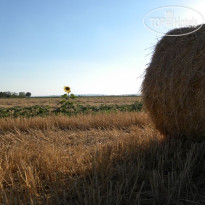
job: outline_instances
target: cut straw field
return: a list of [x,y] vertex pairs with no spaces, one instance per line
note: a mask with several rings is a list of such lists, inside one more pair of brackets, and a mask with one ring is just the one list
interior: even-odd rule
[[118,113],[87,115],[79,115],[70,117],[62,116],[56,116],[25,118],[0,118],[0,204],[103,204],[138,204],[142,205],[147,204],[205,204],[204,190],[205,182],[204,172],[205,168],[205,143],[192,138],[187,140],[179,139],[164,140],[162,136],[154,129],[149,118],[145,112],[119,112]]
[[[102,104],[111,105],[116,104],[120,105],[127,104],[131,104],[137,101],[141,100],[141,97],[133,96],[113,96],[115,97],[109,96],[101,96],[97,97],[78,97],[74,100],[78,104],[89,105],[93,105],[98,106]],[[35,98],[31,97],[33,98],[0,98],[0,109],[1,107],[6,108],[8,108],[16,106],[22,106],[20,107],[29,106],[36,106],[34,105],[47,106],[56,107],[56,105],[63,99],[59,97],[60,98]]]

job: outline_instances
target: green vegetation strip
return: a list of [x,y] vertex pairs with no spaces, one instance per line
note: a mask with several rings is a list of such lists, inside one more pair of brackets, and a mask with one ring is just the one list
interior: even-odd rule
[[64,114],[69,116],[79,114],[85,114],[101,112],[107,113],[114,112],[123,111],[130,112],[134,111],[141,112],[143,108],[143,104],[140,102],[136,102],[132,104],[126,105],[105,105],[103,104],[99,106],[92,106],[88,105],[86,106],[77,104],[77,105],[73,103],[68,101],[69,102],[61,102],[60,106],[56,108],[53,108],[49,106],[41,106],[37,105],[28,107],[20,107],[16,106],[11,108],[0,108],[0,116],[1,118],[6,117],[20,117],[20,116],[24,117],[45,116],[51,115],[53,114],[57,115],[60,114]]

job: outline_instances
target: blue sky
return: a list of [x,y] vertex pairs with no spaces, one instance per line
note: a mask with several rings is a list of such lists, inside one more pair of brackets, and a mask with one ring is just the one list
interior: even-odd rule
[[70,86],[73,94],[136,94],[140,92],[140,86],[143,79],[142,76],[148,63],[149,63],[153,47],[162,36],[147,30],[143,23],[144,16],[152,9],[163,6],[174,5],[182,5],[191,7],[200,10],[200,12],[205,12],[203,0],[199,1],[180,0],[180,2],[175,0],[171,1],[109,0],[20,0],[0,0],[0,91],[25,92],[30,91],[33,96],[48,95],[59,95],[64,93],[63,88],[66,85]]

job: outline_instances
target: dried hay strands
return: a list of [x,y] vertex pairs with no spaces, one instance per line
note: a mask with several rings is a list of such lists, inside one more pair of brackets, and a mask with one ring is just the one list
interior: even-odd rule
[[[200,29],[188,35],[178,36],[164,36],[157,44],[150,64],[146,70],[145,78],[142,85],[142,92],[145,106],[158,130],[163,134],[167,136],[205,136],[205,23]],[[179,28],[170,31],[166,34],[182,34],[194,29],[192,28]]]

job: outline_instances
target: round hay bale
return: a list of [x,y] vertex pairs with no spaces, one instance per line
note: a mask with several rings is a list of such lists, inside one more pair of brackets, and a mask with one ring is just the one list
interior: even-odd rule
[[[145,77],[142,86],[142,92],[145,106],[158,130],[163,134],[167,136],[205,136],[205,24],[198,30],[192,34],[181,36],[164,36],[157,44],[154,51],[151,62],[146,71]],[[193,28],[181,28],[172,30],[166,34],[175,35],[186,33],[193,31]]]

